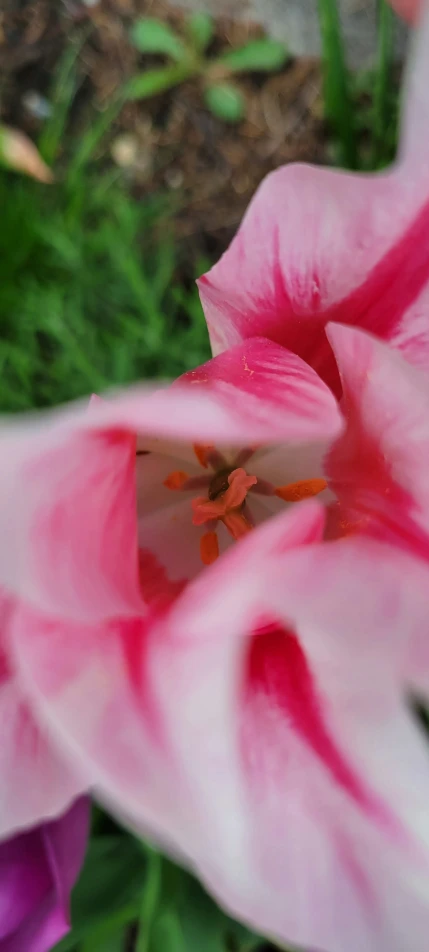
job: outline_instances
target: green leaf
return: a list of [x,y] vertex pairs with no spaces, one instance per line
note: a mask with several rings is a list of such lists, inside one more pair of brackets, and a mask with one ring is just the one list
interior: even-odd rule
[[137,917],[140,904],[140,897],[146,869],[146,858],[138,842],[126,835],[112,835],[92,838],[82,873],[72,894],[72,929],[55,948],[54,952],[67,952],[84,939],[90,945],[89,936],[94,943],[93,948],[97,948],[96,941],[105,941],[123,925]]
[[164,54],[178,61],[186,57],[188,51],[185,45],[173,30],[165,23],[155,18],[148,17],[139,19],[134,25],[130,32],[130,39],[134,46],[142,53],[155,54]]
[[216,59],[216,63],[221,64],[234,72],[251,71],[273,71],[279,69],[290,59],[290,55],[282,43],[273,39],[263,38],[264,39],[255,40],[238,49],[227,53]]
[[225,952],[230,948],[238,952],[256,952],[261,940],[241,925],[235,922],[222,912],[197,881],[189,874],[166,859],[162,859],[161,881],[156,876],[157,890],[157,909],[151,904],[149,921],[145,914],[140,922],[140,930],[137,948],[139,952],[211,952]]
[[322,54],[324,78],[325,110],[340,143],[342,164],[351,169],[357,168],[357,150],[354,119],[354,111],[349,90],[349,79],[346,67],[342,37],[337,4],[337,0],[319,0],[319,13],[322,37]]
[[[185,941],[177,915],[172,911],[165,911],[160,913],[159,917],[153,929],[150,952],[194,952],[193,948],[188,946]],[[206,944],[201,947],[206,952],[210,952],[210,944]]]
[[239,89],[230,84],[226,83],[220,83],[206,88],[205,93],[205,100],[208,107],[214,115],[226,122],[234,123],[240,121],[243,117],[245,113],[245,100]]
[[147,873],[138,924],[139,930],[136,949],[136,952],[148,952],[150,945],[150,939],[153,922],[157,912],[160,900],[161,886],[162,856],[158,853],[148,848],[147,850],[148,860]]
[[193,70],[187,67],[183,64],[156,69],[148,70],[132,78],[127,85],[125,91],[125,95],[127,99],[136,100],[148,98],[172,88],[185,80],[188,76],[192,75]]
[[92,935],[79,946],[78,952],[126,952],[127,933],[129,933],[129,927],[123,927],[118,930],[116,929],[108,935],[96,940],[96,944],[94,947],[94,936]]
[[214,28],[213,18],[207,13],[203,11],[198,11],[191,16],[187,24],[190,36],[193,43],[198,52],[202,53],[206,50],[213,36]]

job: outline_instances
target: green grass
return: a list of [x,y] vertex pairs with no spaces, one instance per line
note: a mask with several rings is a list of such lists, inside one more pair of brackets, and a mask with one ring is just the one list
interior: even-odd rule
[[318,0],[318,4],[322,44],[322,62],[324,81],[325,114],[338,141],[339,163],[347,168],[356,169],[359,163],[356,137],[355,114],[350,93],[350,83],[346,65],[338,8],[335,0]]
[[322,45],[322,64],[324,83],[324,110],[332,138],[332,153],[335,164],[351,170],[371,171],[381,169],[391,162],[395,155],[397,140],[398,112],[398,91],[394,68],[394,36],[395,18],[388,0],[377,0],[377,50],[374,64],[364,71],[351,72],[347,66],[338,8],[336,0],[318,0]]
[[373,150],[372,163],[375,168],[383,167],[390,161],[394,152],[397,135],[397,96],[392,88],[393,42],[394,14],[387,0],[378,0],[378,45],[375,75],[373,109]]
[[53,404],[140,378],[174,377],[210,356],[206,327],[195,286],[185,289],[176,276],[177,259],[172,238],[171,221],[160,198],[138,204],[127,195],[115,174],[101,176],[80,175],[70,189],[68,181],[47,188],[4,172],[0,177],[0,205],[3,214],[0,235],[0,410],[14,411]]
[[[123,97],[119,91],[105,111],[87,115],[85,129],[71,131],[70,115],[81,80],[77,61],[88,32],[84,30],[73,39],[57,67],[50,96],[54,109],[39,138],[40,152],[57,173],[57,183],[48,187],[0,170],[0,201],[2,224],[0,231],[0,411],[16,411],[55,404],[96,391],[144,378],[172,378],[210,357],[208,337],[196,287],[184,285],[178,273],[179,260],[173,237],[172,208],[159,196],[138,203],[128,193],[117,170],[106,171],[100,156],[104,136],[120,110]],[[203,271],[208,262],[195,262],[195,272]]]

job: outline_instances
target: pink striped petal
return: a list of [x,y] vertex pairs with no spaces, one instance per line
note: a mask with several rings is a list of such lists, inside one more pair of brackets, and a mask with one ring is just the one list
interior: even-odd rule
[[429,917],[429,816],[427,808],[428,763],[426,745],[406,708],[406,684],[401,682],[407,640],[426,623],[428,608],[428,571],[414,560],[375,543],[352,540],[329,546],[302,546],[267,564],[266,553],[255,554],[256,536],[240,549],[235,550],[189,590],[170,621],[171,638],[183,649],[193,643],[200,662],[183,657],[182,675],[175,666],[174,682],[164,680],[172,649],[153,668],[173,750],[186,777],[199,839],[186,848],[208,884],[229,909],[286,944],[344,952],[425,952]]
[[427,806],[429,766],[425,744],[406,707],[403,659],[409,641],[429,616],[428,568],[407,555],[366,538],[316,545],[322,530],[322,510],[315,502],[303,504],[258,529],[190,586],[169,615],[153,629],[138,622],[91,628],[51,621],[23,609],[13,622],[12,641],[20,675],[37,709],[79,764],[96,771],[99,793],[138,827],[190,860],[216,895],[231,911],[285,943],[344,952],[426,952],[429,921],[429,816]]
[[141,608],[142,604],[138,587],[135,470],[135,436],[115,426],[97,426],[97,417],[105,409],[96,405],[92,412],[83,407],[36,418],[38,422],[9,424],[0,437],[2,453],[0,520],[2,543],[0,547],[0,582],[18,598],[23,597],[48,610],[78,617],[89,617]]
[[[139,618],[107,622],[99,627],[49,619],[20,605],[11,633],[13,654],[18,662],[22,682],[29,691],[42,723],[46,720],[63,750],[76,761],[79,771],[87,772],[93,783],[128,816],[133,816],[163,838],[167,837],[177,845],[182,841],[181,829],[194,839],[193,825],[195,804],[187,795],[187,778],[180,779],[181,767],[175,758],[167,732],[164,714],[157,697],[153,668],[166,665],[166,677],[172,688],[179,677],[172,699],[180,684],[191,689],[192,704],[203,700],[205,679],[210,675],[210,665],[204,670],[210,654],[216,659],[219,647],[203,638],[201,647],[171,642],[172,633],[166,640],[160,623]],[[283,549],[320,539],[323,529],[323,509],[315,505],[296,509],[266,524],[258,534],[258,542],[251,550],[254,563],[269,557],[271,562]],[[222,686],[218,681],[220,713],[229,682]],[[231,571],[240,564],[238,547],[232,552]],[[201,705],[201,728],[204,724],[205,706]],[[200,676],[202,684],[194,694]],[[242,573],[241,586],[246,584]],[[188,662],[188,673],[183,667]]]
[[[327,457],[326,468],[330,486],[339,501],[330,519],[330,536],[359,532],[377,536],[413,553],[427,564],[429,560],[429,377],[427,373],[411,366],[390,348],[361,332],[333,324],[328,331],[339,366],[343,388],[342,406],[347,427]],[[407,667],[410,683],[429,697],[429,642],[425,625],[410,645]]]
[[426,316],[429,299],[429,176],[426,163],[429,143],[429,120],[427,103],[429,22],[429,9],[421,28],[417,51],[410,65],[401,162],[394,168],[376,176],[348,174],[302,165],[290,165],[273,172],[260,186],[228,251],[208,274],[199,279],[200,292],[215,354],[245,338],[260,334],[284,345],[310,363],[331,386],[338,387],[338,376],[324,332],[328,320],[362,327],[404,349],[409,359],[429,367],[429,336]]
[[427,373],[411,366],[392,349],[363,332],[333,324],[328,331],[340,369],[343,391],[342,409],[346,420],[346,429],[335,444],[326,461],[326,470],[330,479],[330,486],[337,497],[344,515],[345,532],[357,530],[379,535],[409,549],[425,559],[429,559],[429,485],[427,476],[429,469],[429,377]]
[[6,836],[62,813],[74,798],[89,785],[76,775],[56,749],[48,734],[40,730],[5,651],[4,636],[10,629],[14,608],[3,599],[0,606],[1,621],[0,640],[0,722],[2,726],[0,752],[0,840]]
[[[240,415],[243,427],[240,444],[255,443],[258,437],[263,443],[324,438],[334,435],[341,429],[342,424],[340,415],[330,392],[314,371],[294,354],[264,338],[253,338],[224,352],[200,367],[183,375],[174,386],[183,385],[190,387],[197,393],[211,396],[231,413]],[[222,443],[228,443],[226,430]],[[253,426],[253,434],[249,433],[249,426]]]

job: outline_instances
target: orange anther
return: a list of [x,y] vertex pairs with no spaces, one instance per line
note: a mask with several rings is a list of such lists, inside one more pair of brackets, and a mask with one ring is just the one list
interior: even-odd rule
[[275,495],[287,502],[296,502],[316,495],[322,492],[327,486],[326,480],[319,478],[314,479],[301,480],[275,489]]
[[171,490],[180,490],[185,482],[189,479],[188,474],[182,471],[172,471],[167,477],[164,481],[163,484],[165,487]]
[[217,534],[213,531],[208,531],[200,538],[200,557],[204,565],[211,565],[219,556],[219,546]]
[[193,450],[198,461],[203,468],[208,468],[207,455],[214,449],[214,445],[193,444]]

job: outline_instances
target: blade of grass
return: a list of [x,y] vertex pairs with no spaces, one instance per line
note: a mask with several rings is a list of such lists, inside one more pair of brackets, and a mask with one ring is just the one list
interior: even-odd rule
[[162,861],[162,856],[153,850],[147,851],[148,863],[146,881],[144,887],[142,903],[138,926],[138,934],[136,946],[136,952],[149,952],[151,927],[158,907],[161,889]]
[[68,183],[71,188],[75,187],[76,179],[91,159],[101,140],[118,116],[127,98],[126,91],[123,87],[117,94],[113,100],[107,108],[97,116],[90,129],[86,132],[81,141],[79,146],[70,161],[68,171]]
[[358,164],[356,138],[353,115],[353,108],[349,91],[349,84],[337,4],[336,0],[318,0],[319,14],[321,28],[324,80],[325,110],[327,116],[339,141],[341,164],[351,169],[356,169]]
[[70,44],[60,61],[51,92],[52,114],[45,124],[38,142],[39,151],[46,162],[50,165],[56,158],[63,139],[70,108],[77,90],[78,80],[75,67],[77,59],[88,34],[87,30],[82,32],[77,40]]
[[388,131],[390,122],[390,86],[393,46],[393,12],[386,0],[379,0],[378,7],[378,38],[377,61],[375,78],[373,108],[373,126],[372,130],[373,138],[373,166],[376,168],[385,163],[389,157]]

